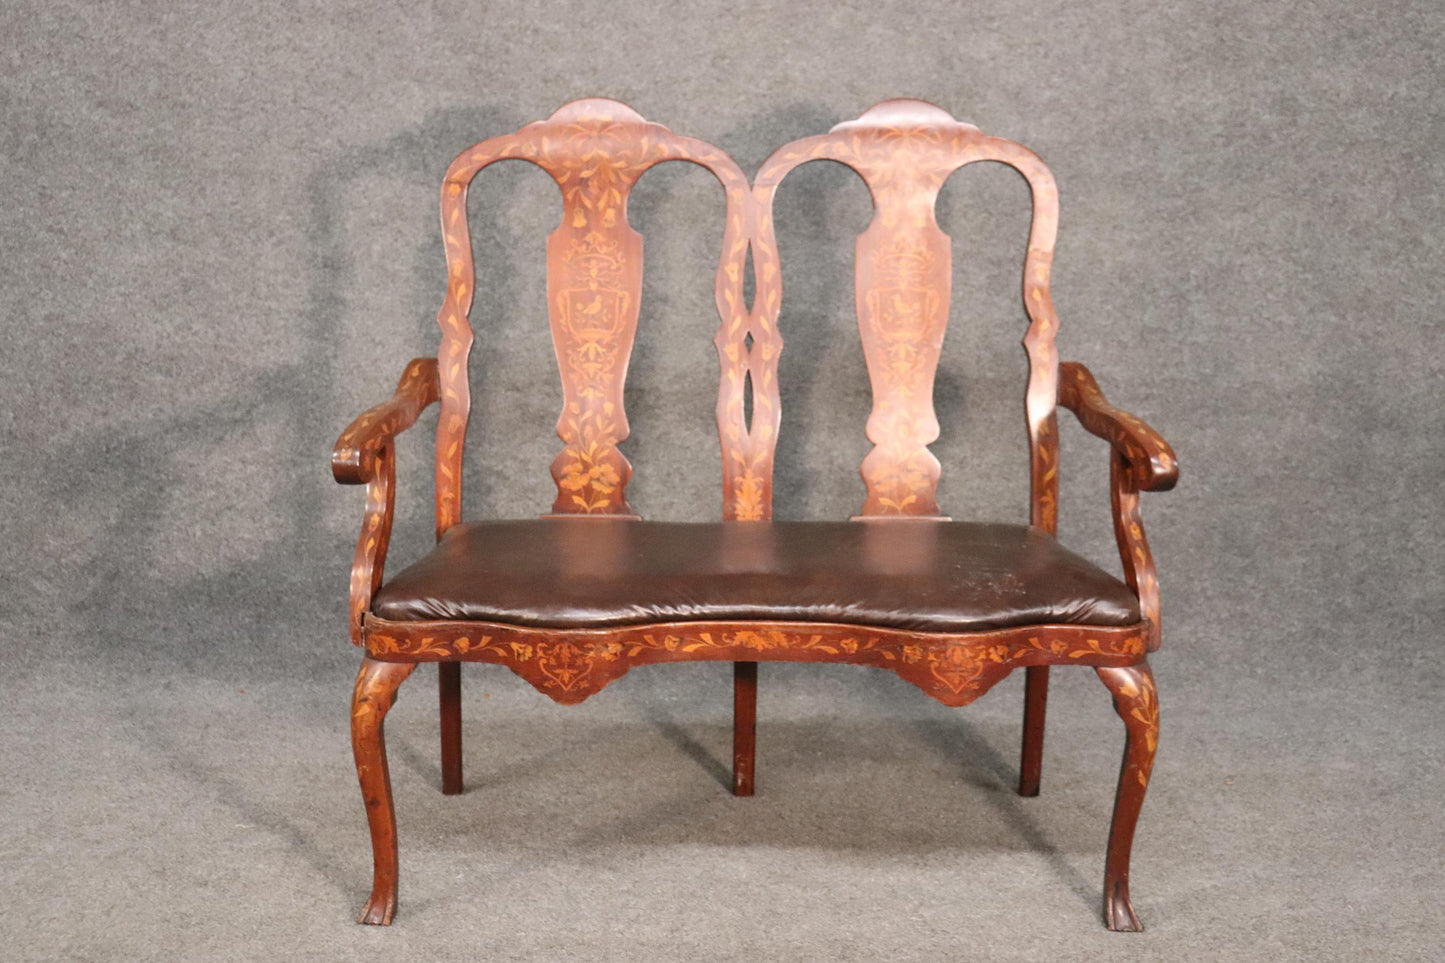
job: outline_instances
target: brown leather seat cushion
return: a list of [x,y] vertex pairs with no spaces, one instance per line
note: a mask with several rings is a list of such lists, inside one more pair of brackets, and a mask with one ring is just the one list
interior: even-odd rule
[[1122,582],[1060,546],[1054,538],[1025,526],[926,521],[677,523],[579,518],[468,523],[451,528],[430,554],[394,577],[374,595],[373,612],[387,620],[481,620],[540,627],[579,628],[675,621],[748,620],[837,622],[920,631],[963,632],[1030,624],[1063,623],[1119,626],[1140,621],[1137,597]]

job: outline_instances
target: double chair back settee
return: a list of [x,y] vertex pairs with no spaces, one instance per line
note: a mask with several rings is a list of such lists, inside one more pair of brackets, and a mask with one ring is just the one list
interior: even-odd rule
[[[1103,916],[1110,929],[1139,930],[1128,892],[1129,854],[1155,753],[1159,708],[1147,656],[1160,642],[1159,592],[1139,512],[1139,492],[1173,488],[1179,467],[1167,443],[1139,420],[1109,405],[1084,366],[1058,361],[1049,277],[1059,217],[1054,177],[1035,154],[916,100],[887,100],[830,132],[789,143],[767,158],[752,183],[722,150],[648,122],[616,100],[586,99],[568,103],[547,119],[464,150],[447,170],[440,199],[448,276],[438,355],[409,363],[392,398],[363,414],[342,433],[331,458],[337,481],[366,485],[366,509],[351,576],[350,630],[364,655],[352,698],[352,739],[374,853],[373,890],[359,921],[389,924],[397,901],[397,842],[382,723],[401,683],[424,661],[438,664],[443,793],[462,792],[460,663],[487,662],[506,666],[559,703],[578,704],[637,665],[696,660],[734,663],[734,793],[753,794],[758,662],[840,662],[889,669],[944,704],[962,707],[1019,667],[1026,671],[1020,794],[1038,793],[1049,667],[1089,665],[1109,689],[1127,734],[1106,856]],[[645,170],[670,160],[706,167],[725,189],[726,215],[716,280],[719,436],[722,450],[722,521],[671,524],[640,520],[626,500],[631,467],[617,446],[629,436],[622,393],[639,316],[643,241],[626,220],[629,191]],[[951,242],[934,221],[936,195],[952,171],[976,161],[1002,161],[1027,179],[1034,204],[1023,278],[1028,374],[1024,408],[1031,460],[1030,525],[974,524],[942,516],[935,497],[941,467],[927,446],[940,436],[932,394],[950,303]],[[550,174],[562,191],[561,223],[547,239],[547,305],[563,388],[553,510],[537,519],[463,521],[461,499],[474,276],[466,203],[468,185],[483,168],[504,158],[529,160]],[[867,182],[876,213],[855,244],[857,322],[874,400],[865,433],[873,446],[860,466],[867,495],[857,517],[834,521],[772,521],[773,461],[782,423],[778,377],[782,275],[772,219],[773,195],[790,170],[816,159],[844,163]],[[1112,510],[1124,577],[1122,581],[1062,547],[1056,538],[1059,406],[1110,445]],[[440,405],[435,440],[437,548],[389,580],[382,576],[393,518],[396,438],[433,402]]]

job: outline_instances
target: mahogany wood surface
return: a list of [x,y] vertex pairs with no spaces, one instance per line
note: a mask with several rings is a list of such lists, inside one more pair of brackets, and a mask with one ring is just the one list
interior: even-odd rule
[[[622,103],[596,98],[568,103],[547,119],[465,150],[448,168],[441,195],[448,279],[438,356],[409,363],[392,398],[359,417],[339,438],[332,458],[336,480],[367,487],[366,506],[352,570],[350,629],[365,654],[353,697],[353,742],[375,857],[374,888],[360,922],[389,924],[396,909],[396,831],[382,725],[398,688],[420,662],[439,663],[443,792],[462,792],[460,663],[503,664],[560,704],[578,704],[638,665],[691,661],[734,663],[734,792],[754,793],[758,664],[775,661],[847,663],[888,669],[948,706],[965,706],[1018,667],[1027,671],[1020,793],[1038,793],[1050,665],[1093,666],[1111,693],[1128,735],[1106,857],[1105,920],[1110,929],[1140,929],[1128,896],[1129,854],[1157,743],[1158,700],[1146,655],[1160,643],[1157,577],[1139,511],[1139,492],[1172,488],[1179,466],[1167,443],[1139,420],[1109,405],[1085,367],[1057,361],[1058,318],[1048,288],[1059,212],[1055,181],[1040,159],[1021,145],[985,134],[921,100],[888,100],[827,133],[789,143],[765,161],[752,185],[722,150],[648,122]],[[934,218],[937,193],[952,171],[979,160],[1014,166],[1031,185],[1034,212],[1022,279],[1029,369],[1023,408],[1031,455],[1031,524],[1049,535],[1057,531],[1058,405],[1073,411],[1086,430],[1110,442],[1112,514],[1126,583],[1139,596],[1142,619],[1133,625],[1040,624],[953,634],[831,622],[693,621],[562,629],[476,621],[388,621],[373,614],[370,603],[383,578],[394,509],[395,439],[434,401],[441,402],[436,439],[436,531],[438,538],[461,520],[461,463],[469,406],[467,360],[473,337],[469,317],[475,285],[466,210],[467,185],[488,164],[507,158],[528,160],[548,171],[562,191],[562,221],[547,241],[548,310],[565,403],[556,427],[563,447],[550,467],[556,490],[552,514],[637,518],[625,495],[632,468],[617,447],[629,435],[622,394],[639,316],[643,239],[627,224],[627,197],[639,177],[657,163],[678,159],[706,167],[723,186],[726,210],[717,276],[718,431],[722,452],[723,518],[739,524],[771,519],[774,457],[781,424],[778,370],[783,277],[772,222],[772,202],[787,172],[814,159],[853,166],[871,190],[876,214],[856,243],[856,310],[874,401],[865,431],[873,447],[860,467],[867,493],[858,518],[886,525],[917,518],[947,524],[935,497],[941,467],[928,447],[939,435],[932,390],[949,311],[951,243]],[[743,296],[749,251],[756,291],[750,305]]]

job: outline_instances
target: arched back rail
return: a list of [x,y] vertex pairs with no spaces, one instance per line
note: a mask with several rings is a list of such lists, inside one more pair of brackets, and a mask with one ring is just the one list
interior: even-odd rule
[[[563,197],[562,221],[546,242],[549,322],[563,385],[564,407],[556,427],[563,446],[550,468],[558,489],[553,514],[633,515],[625,495],[632,468],[617,447],[630,433],[623,405],[624,382],[637,327],[642,273],[642,237],[627,224],[627,202],[632,187],[645,171],[662,161],[689,161],[707,169],[721,182],[726,196],[725,230],[716,284],[716,303],[721,321],[717,341],[722,357],[738,356],[745,372],[744,341],[752,328],[742,292],[749,234],[748,182],[736,164],[720,149],[648,122],[624,103],[593,97],[568,103],[545,120],[526,125],[515,133],[482,141],[460,154],[448,169],[442,189],[441,216],[448,271],[448,291],[437,319],[443,336],[439,350],[441,402],[436,455],[436,523],[438,536],[461,520],[461,470],[469,407],[468,359],[473,337],[469,314],[476,286],[465,200],[470,183],[483,168],[502,159],[523,159],[538,165],[556,181]],[[737,423],[720,424],[725,464],[738,460],[737,446],[746,444],[748,433],[735,431],[741,421],[740,393]],[[730,375],[742,383],[735,364],[724,364],[725,389]]]
[[1030,367],[1025,406],[1031,449],[1031,522],[1054,533],[1057,519],[1057,422],[1058,359],[1054,344],[1058,321],[1050,296],[1049,279],[1058,222],[1058,194],[1052,174],[1035,154],[1014,142],[986,135],[926,101],[900,99],[881,102],[856,120],[838,124],[827,134],[798,140],[779,149],[764,163],[754,183],[755,326],[775,330],[781,299],[781,277],[772,218],[773,197],[781,180],[797,166],[815,160],[833,160],[855,169],[872,193],[875,215],[855,244],[855,283],[858,323],[874,398],[866,432],[873,447],[860,467],[868,491],[861,516],[941,517],[935,495],[941,466],[928,447],[940,435],[933,403],[934,381],[949,312],[951,285],[951,242],[935,221],[935,204],[940,187],[955,170],[977,161],[997,161],[1018,169],[1032,189],[1033,215],[1024,269],[1023,298],[1030,324],[1024,339]]

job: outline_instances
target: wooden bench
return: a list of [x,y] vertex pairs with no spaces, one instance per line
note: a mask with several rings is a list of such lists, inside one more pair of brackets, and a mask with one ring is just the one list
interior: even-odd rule
[[[1058,362],[1049,278],[1057,225],[1057,191],[1039,157],[917,100],[888,100],[828,133],[786,144],[765,162],[752,184],[722,150],[651,123],[615,100],[589,99],[566,104],[548,119],[470,147],[448,169],[441,194],[448,278],[438,355],[409,363],[391,400],[364,413],[340,436],[332,460],[338,482],[367,485],[366,510],[351,577],[350,636],[365,652],[354,694],[351,735],[374,848],[374,888],[359,921],[389,924],[397,900],[397,844],[382,725],[399,685],[424,661],[439,666],[443,793],[461,793],[460,663],[504,664],[558,703],[579,703],[637,665],[701,659],[735,664],[734,792],[753,793],[757,664],[766,661],[842,662],[888,669],[950,707],[968,704],[1017,667],[1027,670],[1020,794],[1038,793],[1049,666],[1089,665],[1107,685],[1128,734],[1104,869],[1104,917],[1110,929],[1140,929],[1128,896],[1129,854],[1155,751],[1159,711],[1147,653],[1159,647],[1159,595],[1137,493],[1173,487],[1178,465],[1167,443],[1139,420],[1110,406],[1082,365]],[[625,497],[632,468],[617,447],[628,435],[622,390],[639,315],[643,242],[626,221],[628,191],[646,169],[673,159],[703,166],[722,183],[728,205],[716,284],[720,384],[716,413],[722,451],[722,521],[691,524],[639,521]],[[933,219],[936,194],[953,170],[984,159],[1014,166],[1029,182],[1034,206],[1023,280],[1029,374],[1024,404],[1031,455],[1031,525],[976,524],[947,519],[934,499],[941,468],[927,446],[940,435],[931,395],[950,302],[950,241]],[[548,306],[565,399],[557,430],[563,446],[550,468],[558,493],[550,514],[531,520],[463,522],[460,480],[469,404],[468,372],[474,276],[466,207],[467,186],[482,168],[508,157],[532,161],[553,177],[563,193],[562,222],[547,240]],[[779,386],[781,275],[772,222],[773,194],[791,169],[824,158],[856,169],[872,192],[876,215],[856,245],[856,304],[874,402],[865,433],[874,446],[861,465],[867,496],[854,521],[771,521],[772,467],[781,425]],[[1125,580],[1120,581],[1059,545],[1056,533],[1059,405],[1111,446],[1112,510]],[[382,577],[393,513],[394,439],[433,402],[440,404],[436,443],[436,550],[389,581]],[[750,251],[755,289],[750,305],[743,295]]]

